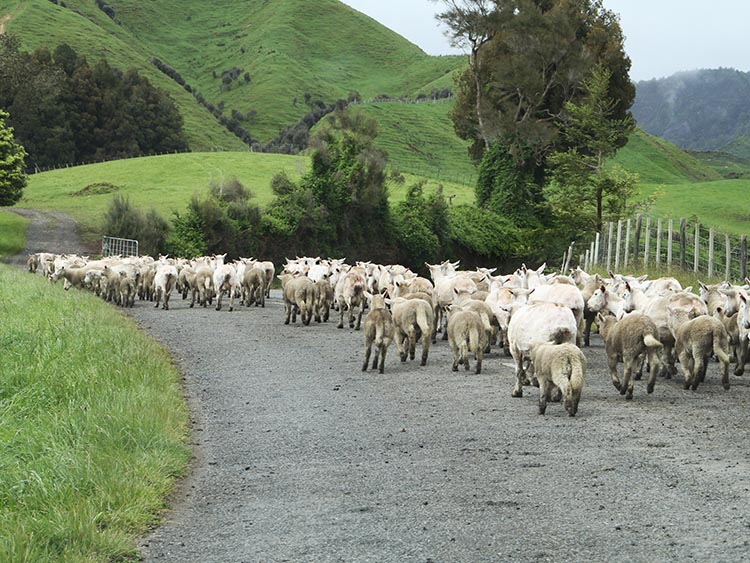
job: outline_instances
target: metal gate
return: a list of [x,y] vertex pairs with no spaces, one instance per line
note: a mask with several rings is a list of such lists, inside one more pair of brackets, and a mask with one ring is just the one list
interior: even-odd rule
[[137,240],[127,239],[114,237],[104,236],[102,242],[102,255],[103,257],[116,255],[125,257],[126,256],[139,256],[139,251],[138,246],[139,244]]

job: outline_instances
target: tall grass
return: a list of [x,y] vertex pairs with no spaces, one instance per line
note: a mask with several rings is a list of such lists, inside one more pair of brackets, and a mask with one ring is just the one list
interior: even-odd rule
[[25,236],[29,221],[21,216],[9,211],[0,211],[0,257],[11,256],[17,254],[23,250],[25,242]]
[[72,291],[66,293],[40,278],[2,266],[0,270],[0,350],[0,524],[0,560],[5,563],[38,562],[109,562],[135,558],[134,537],[154,523],[175,477],[183,473],[190,453],[186,447],[187,415],[178,384],[178,375],[165,351],[137,330],[133,322],[91,295]]

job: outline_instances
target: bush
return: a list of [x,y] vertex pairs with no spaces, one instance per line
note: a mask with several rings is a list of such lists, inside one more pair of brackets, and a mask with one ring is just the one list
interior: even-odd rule
[[133,207],[128,199],[115,194],[104,217],[104,233],[109,236],[132,239],[139,241],[139,253],[155,256],[166,251],[169,232],[169,223],[162,217],[153,208],[146,213]]

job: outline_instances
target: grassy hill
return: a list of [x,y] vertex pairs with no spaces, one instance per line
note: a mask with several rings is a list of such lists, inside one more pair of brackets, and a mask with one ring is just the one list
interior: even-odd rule
[[[411,95],[450,84],[453,71],[464,63],[463,56],[435,57],[428,55],[402,37],[337,0],[276,0],[272,3],[249,0],[218,0],[209,6],[196,0],[162,0],[155,2],[106,1],[116,14],[113,21],[90,0],[65,0],[66,8],[46,0],[0,0],[0,15],[11,16],[5,23],[6,31],[19,35],[25,49],[67,43],[93,61],[103,56],[120,68],[136,67],[174,98],[185,120],[185,127],[192,150],[206,150],[218,146],[231,150],[241,149],[243,145],[185,90],[155,68],[150,61],[155,56],[178,71],[187,83],[214,105],[224,103],[224,113],[258,111],[254,121],[242,123],[253,137],[265,142],[309,111],[304,97],[330,102],[356,91],[365,99],[381,94],[393,96]],[[236,79],[225,85],[222,71],[241,69]],[[249,72],[249,83],[243,76]]]
[[[212,152],[168,155],[120,160],[56,170],[32,175],[22,201],[17,205],[59,211],[69,214],[82,224],[86,238],[92,241],[101,235],[101,219],[115,193],[127,197],[134,206],[147,209],[152,207],[168,219],[173,211],[183,211],[194,193],[207,194],[209,182],[236,177],[254,193],[257,203],[263,207],[273,199],[270,182],[275,173],[284,172],[296,180],[309,168],[309,157],[240,152]],[[420,180],[426,180],[426,192],[437,189],[439,181],[405,173],[405,183],[389,185],[391,202],[397,202],[404,198],[409,185]],[[473,187],[440,180],[447,195],[454,195],[454,203],[472,203],[474,198]]]

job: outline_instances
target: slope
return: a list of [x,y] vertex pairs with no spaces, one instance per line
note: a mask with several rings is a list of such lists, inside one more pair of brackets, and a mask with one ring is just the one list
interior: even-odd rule
[[[67,43],[93,61],[104,55],[117,67],[137,67],[154,83],[168,91],[180,108],[191,147],[196,151],[218,147],[234,151],[245,146],[219,124],[214,116],[195,101],[193,96],[150,64],[156,56],[180,73],[190,86],[214,106],[223,107],[225,116],[236,115],[254,138],[266,141],[308,112],[308,102],[319,98],[330,102],[357,90],[365,99],[382,93],[393,96],[412,95],[436,85],[447,84],[453,71],[464,62],[462,57],[432,57],[379,23],[335,0],[277,0],[273,2],[224,0],[212,3],[210,9],[197,0],[163,0],[159,2],[107,1],[115,16],[111,20],[93,1],[65,0],[65,7],[47,0],[0,0],[0,13],[9,18],[4,24],[7,32],[18,34],[25,49]],[[232,78],[226,80],[221,73],[232,70]],[[248,121],[247,112],[256,111],[256,116]]]

